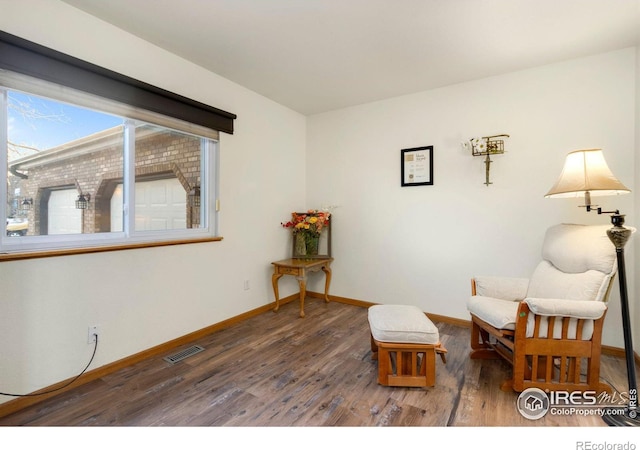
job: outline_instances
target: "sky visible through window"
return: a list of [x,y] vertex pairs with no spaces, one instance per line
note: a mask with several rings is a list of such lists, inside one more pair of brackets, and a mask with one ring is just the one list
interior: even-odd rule
[[9,160],[15,159],[52,148],[112,127],[123,124],[123,118],[71,105],[37,96],[9,90],[8,97],[8,138],[10,145]]

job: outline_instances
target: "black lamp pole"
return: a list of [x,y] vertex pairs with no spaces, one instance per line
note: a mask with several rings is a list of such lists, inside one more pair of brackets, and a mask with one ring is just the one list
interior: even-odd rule
[[624,409],[624,414],[605,414],[603,417],[604,422],[611,426],[636,426],[640,425],[640,420],[638,417],[638,402],[634,355],[630,321],[630,316],[627,292],[627,287],[624,256],[624,248],[633,231],[624,227],[624,215],[620,215],[617,211],[610,217],[613,227],[607,231],[607,235],[616,248],[622,318],[629,392],[628,393],[629,397],[628,404]]

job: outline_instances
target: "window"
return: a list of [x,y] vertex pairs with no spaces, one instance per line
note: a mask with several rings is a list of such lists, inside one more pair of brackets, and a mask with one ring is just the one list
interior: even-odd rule
[[[215,198],[216,182],[217,140],[193,133],[193,125],[185,128],[177,120],[175,128],[170,128],[171,119],[163,117],[160,125],[113,113],[120,108],[112,102],[65,89],[62,94],[56,85],[5,72],[0,74],[0,123],[3,139],[2,157],[6,172],[3,215],[8,227],[0,238],[0,246],[4,252],[21,252],[37,250],[90,247],[214,237],[216,233],[215,212],[210,199]],[[81,105],[70,103],[68,97]]]
[[0,174],[0,199],[0,221],[6,221],[6,233],[0,233],[0,252],[15,253],[51,249],[109,247],[142,243],[175,242],[211,239],[217,235],[217,145],[219,132],[233,134],[235,115],[106,69],[4,32],[0,30]]

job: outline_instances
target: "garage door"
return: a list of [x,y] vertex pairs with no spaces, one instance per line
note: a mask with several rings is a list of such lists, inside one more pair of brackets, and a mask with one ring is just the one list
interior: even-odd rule
[[[135,183],[135,231],[155,230],[186,229],[186,192],[176,177]],[[111,201],[111,231],[122,231],[123,227],[122,206],[122,184],[116,188]]]
[[52,235],[57,234],[75,234],[82,233],[82,210],[75,208],[75,202],[78,196],[76,189],[69,189],[65,190],[55,190],[50,193],[48,205],[48,234]]

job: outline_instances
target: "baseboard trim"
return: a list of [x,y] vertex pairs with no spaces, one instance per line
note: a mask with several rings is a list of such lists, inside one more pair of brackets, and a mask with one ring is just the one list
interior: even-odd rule
[[[471,321],[469,320],[460,319],[426,312],[426,315],[434,322],[439,322],[467,328],[471,328]],[[329,295],[330,300],[338,302],[367,308],[377,304],[371,302],[336,296]],[[307,292],[308,297],[320,298],[324,298],[324,294],[316,292]]]
[[[214,332],[227,328],[250,318],[264,313],[273,309],[274,304],[270,303],[249,311],[159,345],[92,370],[84,374],[69,386],[56,391],[36,396],[22,397],[0,404],[0,417],[4,417],[90,382],[151,357],[157,356],[170,351],[177,347],[190,343]],[[471,321],[434,314],[426,312],[427,316],[434,322],[439,322],[467,328],[471,327]],[[329,297],[331,301],[367,308],[376,304],[371,302],[331,295]],[[625,349],[602,345],[602,354],[625,358]],[[35,395],[57,389],[70,382],[74,378],[70,378],[34,392],[28,395]],[[279,300],[281,305],[300,299],[297,293]],[[309,291],[306,296],[314,298],[324,299],[324,293]],[[640,356],[635,352],[636,363],[640,365]]]

